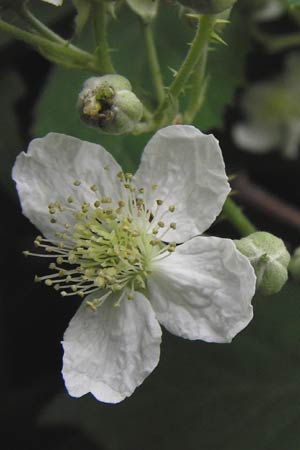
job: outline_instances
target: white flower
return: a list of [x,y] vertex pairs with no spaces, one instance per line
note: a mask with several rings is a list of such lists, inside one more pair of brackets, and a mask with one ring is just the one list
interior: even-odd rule
[[61,6],[63,4],[63,0],[41,0],[47,3],[49,3],[55,6]]
[[32,141],[27,154],[20,153],[13,171],[24,213],[42,232],[46,238],[38,237],[34,243],[55,261],[50,264],[55,273],[38,279],[54,286],[64,296],[79,294],[86,298],[72,320],[64,336],[64,359],[63,374],[68,391],[73,396],[78,397],[90,392],[98,399],[105,402],[117,403],[132,393],[154,369],[159,361],[161,334],[159,322],[172,333],[190,339],[200,339],[210,342],[228,342],[249,323],[252,317],[251,299],[255,290],[255,274],[246,257],[239,253],[231,240],[199,235],[209,227],[220,212],[229,190],[222,157],[218,142],[212,135],[206,136],[193,127],[177,125],[165,128],[156,133],[145,148],[139,168],[134,176],[122,172],[116,161],[100,146],[64,135],[52,133],[43,138]]
[[233,137],[237,144],[243,149],[256,153],[265,153],[278,148],[284,156],[291,159],[298,157],[300,138],[300,86],[299,82],[300,74],[300,54],[295,53],[289,55],[286,62],[284,72],[274,80],[257,83],[247,90],[242,100],[242,107],[244,111],[246,120],[244,123],[238,123],[233,129]]

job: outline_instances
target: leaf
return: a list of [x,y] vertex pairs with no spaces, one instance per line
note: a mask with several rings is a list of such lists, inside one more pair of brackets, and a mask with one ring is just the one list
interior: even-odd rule
[[155,17],[157,13],[158,7],[158,0],[127,0],[127,3],[132,10],[138,15],[147,23],[151,22]]
[[300,6],[300,0],[288,0],[289,5],[292,6],[296,6],[296,7]]
[[290,284],[279,294],[270,298],[257,298],[255,304],[255,316],[249,327],[233,340],[232,344],[209,344],[184,340],[164,333],[161,360],[157,369],[131,397],[118,405],[101,404],[89,395],[79,399],[73,399],[64,394],[58,395],[46,408],[40,420],[42,424],[75,424],[87,432],[94,441],[100,443],[108,450],[156,449],[175,450],[283,450],[300,448],[299,426],[300,422],[300,287]]

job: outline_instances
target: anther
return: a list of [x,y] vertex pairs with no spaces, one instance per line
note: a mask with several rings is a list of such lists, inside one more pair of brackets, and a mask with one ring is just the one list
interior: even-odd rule
[[170,224],[170,228],[175,230],[176,228],[176,224],[177,223],[173,222],[171,223]]
[[74,180],[73,185],[77,187],[81,185],[81,184],[80,180],[76,179],[78,180]]
[[168,210],[173,213],[175,210],[175,206],[173,205],[169,205]]
[[97,186],[94,184],[90,186],[90,190],[94,192],[98,191],[97,190]]
[[165,225],[166,224],[162,221],[158,221],[158,223],[157,223],[160,228],[163,228]]
[[73,203],[74,200],[72,196],[68,196],[67,198],[67,202],[69,203]]
[[50,286],[52,286],[53,282],[51,279],[46,279],[45,281],[45,285]]
[[97,199],[94,203],[94,207],[97,208],[100,206],[101,202],[98,200]]
[[111,197],[102,197],[101,199],[101,203],[108,204],[112,202],[112,201]]
[[157,205],[159,205],[159,206],[163,204],[163,200],[159,199],[156,200]]

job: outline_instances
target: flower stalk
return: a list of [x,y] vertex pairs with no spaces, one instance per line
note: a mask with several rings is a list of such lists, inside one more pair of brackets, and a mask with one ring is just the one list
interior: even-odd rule
[[228,197],[224,203],[222,212],[226,217],[229,222],[237,229],[242,236],[247,236],[257,231],[255,227],[249,220],[242,211],[235,203],[232,199]]
[[92,21],[95,38],[96,42],[96,46],[95,55],[97,59],[99,64],[102,68],[103,74],[109,74],[116,73],[110,56],[110,51],[107,39],[107,6],[106,2],[102,2],[97,3],[93,3],[92,8]]

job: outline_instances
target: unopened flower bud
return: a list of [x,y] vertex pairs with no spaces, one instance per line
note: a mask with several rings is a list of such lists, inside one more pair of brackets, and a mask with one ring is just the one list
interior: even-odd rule
[[287,269],[290,259],[290,255],[285,246],[282,240],[267,232],[256,232],[235,242],[237,249],[248,258],[254,269],[257,279],[257,291],[263,295],[271,295],[279,292],[286,282],[288,277]]
[[288,268],[292,276],[295,280],[300,281],[300,247],[296,248],[291,258]]
[[99,77],[91,77],[85,82],[82,90],[79,95],[77,105],[82,121],[92,127],[97,128],[104,133],[117,135],[128,133],[132,130],[141,119],[143,112],[143,105],[133,92],[129,81],[122,76],[113,74]]
[[201,14],[216,14],[221,12],[233,6],[234,4],[237,0],[179,0],[179,2],[185,6],[189,7],[193,9]]

